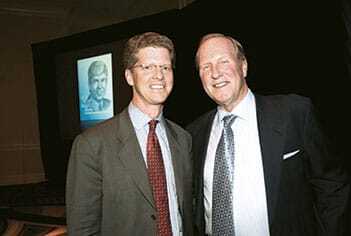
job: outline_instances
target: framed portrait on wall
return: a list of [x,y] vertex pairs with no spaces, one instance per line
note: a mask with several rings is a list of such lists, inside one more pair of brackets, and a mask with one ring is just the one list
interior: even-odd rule
[[79,108],[81,128],[86,128],[112,117],[114,114],[113,94],[112,57],[112,53],[104,54],[77,60],[78,85],[79,103]]

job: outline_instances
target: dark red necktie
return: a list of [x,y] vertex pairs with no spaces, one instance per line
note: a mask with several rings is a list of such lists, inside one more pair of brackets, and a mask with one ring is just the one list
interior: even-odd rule
[[156,206],[157,214],[157,219],[156,217],[157,225],[157,236],[171,236],[172,234],[169,211],[168,199],[166,178],[162,155],[161,150],[155,131],[156,126],[158,121],[152,119],[149,123],[149,132],[147,140],[147,154],[148,174],[149,180],[152,187],[153,194]]

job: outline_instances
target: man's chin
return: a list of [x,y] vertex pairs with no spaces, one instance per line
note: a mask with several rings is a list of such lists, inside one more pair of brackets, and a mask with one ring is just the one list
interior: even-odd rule
[[100,97],[95,97],[96,102],[97,101],[100,101],[104,99],[104,97],[102,96],[98,96]]

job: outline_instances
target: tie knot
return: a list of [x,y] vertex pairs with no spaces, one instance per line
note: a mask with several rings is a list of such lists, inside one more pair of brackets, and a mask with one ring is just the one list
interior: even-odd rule
[[155,130],[156,126],[158,122],[158,120],[153,120],[155,119],[151,120],[147,123],[149,123],[149,129],[151,130]]
[[224,127],[225,128],[231,127],[232,124],[237,116],[233,115],[227,115],[223,117]]

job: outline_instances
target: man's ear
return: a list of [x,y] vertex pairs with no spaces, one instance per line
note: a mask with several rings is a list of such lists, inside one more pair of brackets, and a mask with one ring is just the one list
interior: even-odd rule
[[248,64],[246,58],[242,63],[242,70],[244,78],[246,78],[248,69]]
[[133,86],[134,85],[133,76],[133,75],[130,69],[126,69],[125,72],[125,78],[127,82],[130,86]]

